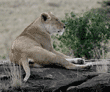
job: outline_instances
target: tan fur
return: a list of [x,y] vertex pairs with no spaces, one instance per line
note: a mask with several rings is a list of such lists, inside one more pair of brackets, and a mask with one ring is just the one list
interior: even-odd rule
[[[66,57],[67,58],[72,58],[54,50],[51,43],[51,39],[50,35],[54,33],[57,33],[62,34],[64,30],[64,24],[56,17],[51,13],[42,13],[40,17],[33,22],[26,28],[25,29],[15,40],[12,45],[11,51],[10,54],[10,58],[11,62],[17,63],[22,65],[26,73],[26,75],[24,79],[24,81],[27,81],[30,75],[30,70],[28,61],[29,59],[33,62],[40,66],[56,64],[56,63],[60,65],[61,66],[65,67],[67,69],[75,69],[88,67],[90,65],[76,65],[70,62],[72,61],[67,59],[66,61]],[[73,60],[74,62],[74,59]]]

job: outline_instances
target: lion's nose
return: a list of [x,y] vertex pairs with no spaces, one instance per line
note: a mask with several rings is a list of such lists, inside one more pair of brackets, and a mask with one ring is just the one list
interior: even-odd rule
[[65,28],[65,26],[62,27]]
[[62,30],[58,31],[58,32],[62,32],[60,31]]

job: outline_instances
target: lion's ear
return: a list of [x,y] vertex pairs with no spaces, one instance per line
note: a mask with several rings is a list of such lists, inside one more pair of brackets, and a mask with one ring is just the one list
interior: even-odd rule
[[41,19],[44,21],[46,21],[51,18],[49,14],[47,13],[42,13],[41,15]]
[[48,14],[52,14],[53,16],[53,13],[52,12],[48,12]]

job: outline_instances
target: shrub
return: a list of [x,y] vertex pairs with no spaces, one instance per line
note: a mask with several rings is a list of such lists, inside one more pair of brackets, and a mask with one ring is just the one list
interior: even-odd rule
[[[61,36],[57,37],[59,41],[60,40],[65,45],[69,48],[71,48],[73,50],[75,57],[82,57],[84,56],[89,59],[90,58],[100,58],[101,53],[102,54],[101,50],[102,46],[102,43],[106,44],[110,38],[110,24],[108,21],[107,23],[107,18],[105,14],[106,12],[107,11],[91,10],[91,11],[84,13],[83,16],[79,17],[76,17],[72,11],[70,14],[66,14],[66,16],[64,20],[61,21],[64,22],[66,27],[64,34]],[[102,48],[105,50],[106,50],[106,48]]]

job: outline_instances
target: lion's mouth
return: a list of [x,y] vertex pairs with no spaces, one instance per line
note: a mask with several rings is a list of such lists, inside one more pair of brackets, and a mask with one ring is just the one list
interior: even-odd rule
[[61,36],[62,34],[63,36],[63,32],[62,32],[57,33]]
[[62,31],[60,30],[59,30],[58,33]]
[[58,32],[59,35],[63,35],[64,31],[64,29],[60,30]]

